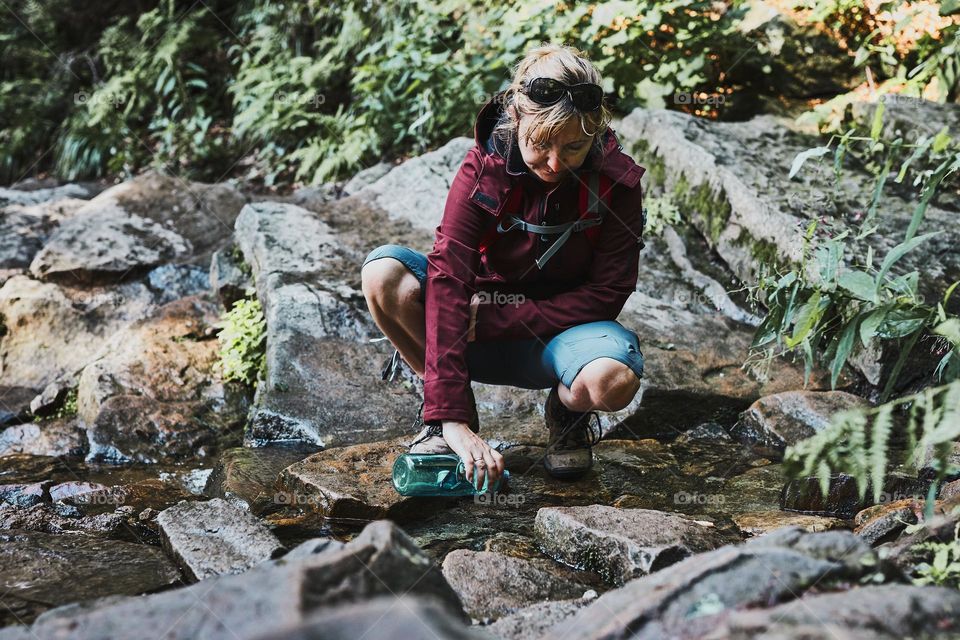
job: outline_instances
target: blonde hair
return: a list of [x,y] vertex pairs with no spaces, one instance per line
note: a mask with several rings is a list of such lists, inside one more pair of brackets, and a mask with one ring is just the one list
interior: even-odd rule
[[578,120],[585,135],[594,136],[591,154],[602,150],[602,135],[606,130],[612,118],[604,100],[598,110],[591,112],[579,112],[567,97],[552,105],[546,106],[538,104],[520,91],[525,81],[538,77],[549,77],[568,84],[593,83],[602,86],[603,82],[600,73],[581,51],[569,46],[545,43],[529,50],[525,56],[515,67],[512,81],[500,96],[504,111],[494,129],[494,135],[510,147],[519,131],[519,117],[530,116],[533,120],[525,133],[526,143],[541,144],[552,138],[574,118]]

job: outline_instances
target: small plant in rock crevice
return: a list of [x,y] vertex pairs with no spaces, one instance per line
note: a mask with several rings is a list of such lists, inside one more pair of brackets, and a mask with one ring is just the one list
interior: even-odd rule
[[932,557],[930,561],[919,564],[915,569],[916,576],[912,581],[917,585],[926,585],[945,586],[960,588],[960,522],[954,528],[954,539],[946,542],[939,542],[931,541],[914,545],[913,549],[932,552]]
[[220,325],[221,329],[217,335],[220,346],[220,359],[216,367],[224,381],[237,381],[256,387],[259,381],[265,377],[266,323],[259,300],[248,289],[248,296],[237,301],[221,316]]

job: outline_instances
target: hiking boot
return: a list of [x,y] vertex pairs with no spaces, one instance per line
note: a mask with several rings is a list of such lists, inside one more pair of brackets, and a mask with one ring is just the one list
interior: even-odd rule
[[[552,388],[545,404],[545,419],[549,432],[550,441],[544,460],[544,466],[551,476],[562,479],[573,479],[584,475],[592,466],[592,446],[598,443],[601,437],[599,417],[596,412],[575,412],[566,408],[560,400],[557,386]],[[594,431],[591,417],[596,419],[596,430]]]
[[[416,454],[450,454],[454,453],[447,444],[442,434],[442,424],[436,420],[429,423],[423,423],[423,403],[421,403],[412,428],[420,430],[416,437],[412,440],[409,446],[409,453]],[[479,421],[477,413],[476,402],[472,389],[468,389],[468,400],[471,410],[471,419],[468,424],[470,429],[475,433],[479,433]]]

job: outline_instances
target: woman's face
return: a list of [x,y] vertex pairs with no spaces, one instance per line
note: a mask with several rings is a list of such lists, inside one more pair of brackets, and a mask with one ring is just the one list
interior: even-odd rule
[[548,183],[559,183],[571,172],[579,168],[589,152],[594,137],[585,135],[578,119],[573,117],[551,140],[547,140],[543,145],[537,145],[527,141],[527,129],[532,119],[528,117],[522,117],[519,126],[519,139],[518,143],[523,161],[539,179]]

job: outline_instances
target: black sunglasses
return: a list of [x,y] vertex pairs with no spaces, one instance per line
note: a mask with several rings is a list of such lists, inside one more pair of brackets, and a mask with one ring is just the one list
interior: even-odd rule
[[553,78],[539,77],[525,81],[522,86],[521,91],[535,102],[545,106],[554,104],[561,100],[565,95],[569,95],[574,107],[581,111],[594,111],[600,108],[603,97],[603,90],[601,86],[591,83],[568,85]]

